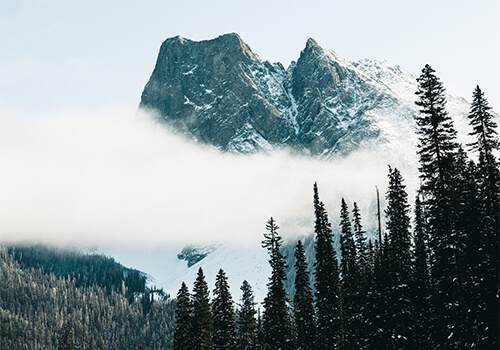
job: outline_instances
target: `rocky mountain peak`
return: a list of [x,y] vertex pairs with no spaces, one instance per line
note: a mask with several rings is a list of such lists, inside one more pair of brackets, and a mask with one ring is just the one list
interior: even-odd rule
[[304,49],[304,51],[312,51],[316,49],[320,49],[322,50],[321,46],[320,46],[314,38],[309,38],[306,43],[306,45]]
[[317,156],[329,156],[348,153],[359,148],[392,142],[397,138],[405,140],[413,138],[415,105],[413,101],[416,84],[414,77],[399,67],[373,61],[348,62],[334,53],[323,48],[313,39],[308,40],[298,59],[287,70],[281,65],[262,61],[235,32],[204,41],[194,41],[180,37],[166,39],[160,49],[155,68],[142,94],[140,108],[154,112],[158,122],[168,124],[192,139],[211,145],[222,151],[245,153],[288,147],[297,152]]
[[299,60],[304,60],[308,61],[312,60],[321,59],[325,57],[325,50],[319,45],[315,39],[311,38],[309,38],[306,43],[306,45],[302,51],[301,50]]
[[221,51],[231,55],[243,55],[250,59],[258,59],[257,55],[253,52],[249,46],[245,43],[237,33],[230,33],[219,36],[211,41],[213,42],[208,44],[219,48]]

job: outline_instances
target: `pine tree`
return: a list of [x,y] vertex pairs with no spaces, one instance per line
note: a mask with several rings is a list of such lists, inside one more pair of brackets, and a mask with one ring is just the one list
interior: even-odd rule
[[60,339],[59,346],[58,350],[73,350],[75,349],[75,345],[74,332],[72,328],[68,322],[66,322],[63,327],[63,331]]
[[[373,261],[373,271],[368,285],[363,323],[364,324],[363,333],[360,337],[365,349],[384,349],[390,341],[390,337],[388,336],[390,332],[386,324],[389,320],[388,313],[387,297],[389,289],[387,281],[387,271],[386,260],[383,255],[380,241],[376,240],[372,250],[370,260]],[[384,237],[380,232],[379,236]]]
[[266,349],[265,344],[265,338],[264,334],[263,323],[261,313],[259,308],[257,312],[257,328],[256,345],[255,349],[260,350]]
[[212,313],[210,305],[209,292],[208,288],[202,268],[200,267],[198,271],[198,274],[194,284],[192,298],[193,312],[192,331],[193,349],[198,350],[212,350],[213,348],[212,336],[213,328],[213,322]]
[[368,247],[366,241],[365,233],[362,226],[361,221],[361,216],[359,208],[356,202],[354,202],[353,209],[353,225],[355,240],[356,256],[356,260],[357,270],[360,276],[359,283],[363,289],[367,278],[369,268],[368,253]]
[[340,265],[341,277],[341,290],[342,312],[345,348],[350,349],[356,347],[356,329],[355,320],[356,316],[355,305],[357,297],[357,283],[359,283],[359,277],[357,269],[355,244],[352,232],[352,228],[348,208],[346,201],[342,197],[340,216],[341,236],[340,240],[341,246],[341,253],[342,257]]
[[421,191],[427,215],[426,229],[429,234],[431,253],[430,257],[433,292],[431,301],[435,312],[433,320],[433,337],[434,345],[446,344],[454,344],[458,347],[462,340],[462,322],[464,318],[460,313],[462,306],[460,291],[460,282],[457,262],[457,235],[455,217],[452,211],[455,206],[453,202],[456,198],[454,179],[453,166],[457,151],[456,136],[452,121],[445,109],[445,99],[444,88],[431,67],[426,64],[418,80],[419,86],[416,94],[420,97],[416,103],[420,108],[420,112],[416,119],[419,137],[418,152],[420,164]]
[[331,227],[324,205],[319,199],[318,187],[315,182],[314,187],[315,237],[316,239],[315,250],[316,261],[314,267],[315,286],[316,290],[315,297],[315,303],[317,318],[317,350],[327,350],[334,349],[343,342],[343,334],[341,318],[341,308],[339,282],[339,269],[336,252],[333,247],[333,239]]
[[245,280],[244,280],[241,287],[242,294],[241,303],[241,307],[238,313],[236,322],[237,326],[238,342],[237,349],[242,350],[249,350],[256,349],[257,338],[257,325],[255,305],[253,292],[249,283]]
[[295,324],[296,322],[297,345],[297,349],[304,350],[308,349],[312,350],[315,349],[316,332],[312,290],[310,283],[308,268],[305,255],[304,248],[300,239],[296,245],[295,254],[296,261],[294,266],[296,271],[295,286],[295,293],[293,301]]
[[393,169],[389,168],[389,185],[386,197],[387,203],[387,209],[385,210],[387,231],[389,239],[388,254],[390,256],[393,270],[399,283],[409,283],[411,274],[411,263],[413,259],[411,249],[410,218],[410,206],[409,206],[403,178],[397,167]]
[[183,282],[178,292],[177,297],[175,317],[176,319],[176,327],[175,329],[173,346],[174,350],[187,350],[192,349],[192,308],[189,291],[185,283]]
[[428,340],[429,308],[430,282],[428,262],[429,261],[428,252],[428,238],[425,229],[424,214],[419,194],[417,195],[415,203],[414,216],[414,240],[415,244],[414,263],[414,274],[412,288],[414,311],[414,337],[416,347],[421,349],[428,348]]
[[387,234],[382,232],[382,224],[380,198],[378,187],[376,187],[378,232],[378,237],[372,245],[370,257],[371,273],[369,280],[363,318],[363,333],[359,337],[363,342],[363,348],[378,349],[386,348],[391,342],[391,330],[389,326],[390,316],[389,308],[390,310],[389,300],[390,290],[392,286],[387,276],[389,271],[387,254],[388,240]]
[[491,107],[489,107],[488,102],[480,88],[477,85],[473,95],[473,101],[471,105],[471,110],[468,116],[473,130],[469,135],[474,136],[478,139],[470,144],[471,148],[479,153],[483,153],[486,157],[486,161],[491,161],[490,165],[493,169],[497,164],[493,152],[500,148],[500,143],[498,139],[498,134],[496,130],[497,125],[493,119],[493,116],[491,112]]
[[483,296],[477,289],[478,283],[481,279],[478,268],[483,260],[482,253],[485,249],[477,249],[482,243],[483,234],[481,214],[477,183],[477,170],[475,164],[469,160],[467,155],[463,149],[459,148],[454,166],[456,197],[454,211],[455,215],[456,231],[455,261],[461,299],[461,306],[460,315],[463,315],[465,321],[461,327],[465,347],[477,343],[477,321],[478,311],[483,308]]
[[229,289],[227,278],[224,271],[220,269],[216,277],[214,293],[214,298],[212,303],[213,321],[213,341],[214,349],[234,349],[236,343],[235,320],[235,316],[232,298]]
[[346,202],[343,197],[341,201],[340,224],[341,228],[341,242],[342,260],[341,264],[342,282],[344,286],[347,282],[353,289],[357,276],[356,251],[354,239],[352,231],[352,227],[349,215],[349,210]]
[[452,175],[450,173],[457,146],[455,142],[456,132],[453,126],[452,120],[448,115],[445,109],[445,90],[438,78],[434,75],[435,71],[427,64],[422,71],[421,77],[417,78],[420,87],[416,93],[420,98],[415,104],[420,107],[420,114],[415,118],[418,126],[417,132],[419,136],[418,154],[420,158],[420,168],[423,190],[434,192],[436,196],[445,196],[449,194]]
[[479,174],[477,184],[479,191],[478,202],[480,222],[477,229],[473,231],[468,248],[471,259],[470,266],[473,277],[476,281],[471,291],[472,295],[477,297],[474,303],[475,308],[478,312],[476,316],[476,331],[479,344],[484,348],[498,346],[499,313],[498,308],[500,291],[499,286],[499,252],[500,220],[500,172],[499,163],[493,152],[500,150],[500,144],[496,129],[498,125],[494,122],[490,106],[478,85],[473,94],[473,100],[469,116],[470,124],[474,130],[469,135],[476,137],[476,141],[470,144],[472,150],[479,154],[478,170]]
[[281,253],[280,248],[283,242],[282,238],[278,233],[279,228],[273,218],[271,217],[266,224],[267,233],[264,233],[264,239],[261,246],[269,251],[270,258],[269,262],[271,266],[272,272],[268,286],[268,292],[264,300],[263,328],[264,336],[264,348],[273,350],[284,349],[289,349],[291,342],[291,331],[289,328],[290,323],[287,304],[287,295],[284,286],[284,282],[286,279],[285,271],[286,265],[285,260]]
[[397,168],[391,169],[389,166],[389,184],[386,196],[387,202],[387,207],[385,211],[388,237],[387,254],[388,276],[391,287],[388,293],[389,318],[389,325],[392,336],[392,346],[396,349],[406,349],[411,347],[413,342],[412,335],[412,324],[413,312],[411,303],[409,286],[411,282],[413,257],[411,247],[410,218],[410,207],[408,203],[407,196],[403,182],[403,178]]

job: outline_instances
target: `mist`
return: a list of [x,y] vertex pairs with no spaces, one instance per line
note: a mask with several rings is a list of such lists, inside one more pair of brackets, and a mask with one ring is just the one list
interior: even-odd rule
[[32,116],[9,116],[0,120],[0,241],[31,241],[60,244],[112,246],[163,246],[192,243],[229,242],[240,244],[261,240],[266,221],[272,216],[276,219],[286,240],[312,233],[313,227],[312,185],[316,180],[335,230],[342,196],[347,200],[351,208],[354,201],[360,205],[365,228],[375,227],[375,186],[379,187],[382,200],[386,193],[388,164],[401,169],[411,194],[417,183],[415,163],[405,150],[374,149],[358,151],[344,158],[322,160],[294,155],[284,150],[266,154],[242,155],[223,153],[209,147],[199,145],[163,127],[147,121],[137,122],[129,111],[115,110],[104,113],[87,114],[64,112],[54,115]]

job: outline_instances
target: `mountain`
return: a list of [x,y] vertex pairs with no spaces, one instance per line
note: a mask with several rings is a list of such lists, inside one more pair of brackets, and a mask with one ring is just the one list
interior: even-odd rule
[[[231,33],[211,40],[195,42],[179,36],[165,40],[161,46],[155,68],[143,91],[139,108],[152,113],[157,121],[168,125],[192,139],[215,147],[220,150],[241,153],[252,153],[262,150],[272,150],[286,147],[301,154],[327,157],[348,154],[359,148],[390,147],[399,146],[403,143],[413,145],[416,140],[414,128],[416,77],[401,67],[382,62],[365,59],[355,62],[348,62],[333,52],[323,48],[313,39],[308,40],[297,61],[286,68],[281,64],[261,60],[237,34]],[[470,106],[464,99],[449,97],[451,112],[463,119]]]
[[[152,115],[155,121],[163,124],[194,141],[208,145],[221,151],[245,154],[286,148],[295,153],[334,162],[340,157],[347,157],[344,165],[367,158],[348,158],[359,150],[368,150],[382,166],[389,164],[402,168],[413,188],[418,184],[415,128],[417,76],[401,67],[382,61],[364,59],[351,63],[332,51],[324,49],[313,39],[308,40],[298,59],[286,68],[281,64],[264,61],[236,34],[232,33],[211,40],[195,42],[179,36],[165,40],[161,46],[155,68],[143,91],[139,109]],[[208,279],[214,279],[219,268],[225,269],[230,279],[233,294],[237,295],[243,279],[247,278],[255,289],[257,300],[261,301],[266,292],[266,283],[269,271],[265,252],[260,246],[260,235],[251,246],[239,247],[217,244],[207,247],[179,247],[175,254],[143,252],[114,252],[125,265],[135,256],[159,256],[154,265],[156,283],[174,295],[183,280],[189,285],[195,280],[197,269],[202,266]],[[447,95],[447,110],[454,119],[460,143],[467,144],[469,103],[464,98]],[[375,229],[375,208],[373,200],[355,198],[367,212],[363,214],[365,228],[369,233]],[[288,241],[285,250],[289,266],[287,288],[291,290],[293,278],[293,241]],[[312,224],[303,231],[308,260],[312,267],[313,257]],[[333,227],[337,227],[338,213],[334,211],[331,215]],[[338,230],[334,230],[336,244],[338,248]],[[147,266],[141,266],[142,270],[150,272]],[[167,265],[172,273],[166,273]],[[351,168],[358,169],[359,163]]]

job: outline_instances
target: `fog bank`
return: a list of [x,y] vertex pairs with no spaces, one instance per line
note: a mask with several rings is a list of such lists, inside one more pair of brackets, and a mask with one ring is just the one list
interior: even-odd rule
[[416,180],[413,158],[408,156],[408,150],[383,150],[359,151],[343,159],[325,161],[290,155],[287,151],[243,156],[225,153],[195,144],[162,127],[145,122],[137,122],[128,112],[114,111],[92,115],[63,112],[55,116],[20,117],[10,115],[0,121],[0,241],[33,240],[52,243],[111,246],[122,245],[156,246],[195,242],[247,242],[261,239],[267,219],[272,216],[276,219],[285,238],[313,232],[312,184],[317,180],[322,198],[335,226],[342,196],[351,204],[356,200],[361,207],[365,226],[374,226],[375,186],[380,187],[382,199],[386,190],[388,163],[401,169],[410,189],[414,188]]

